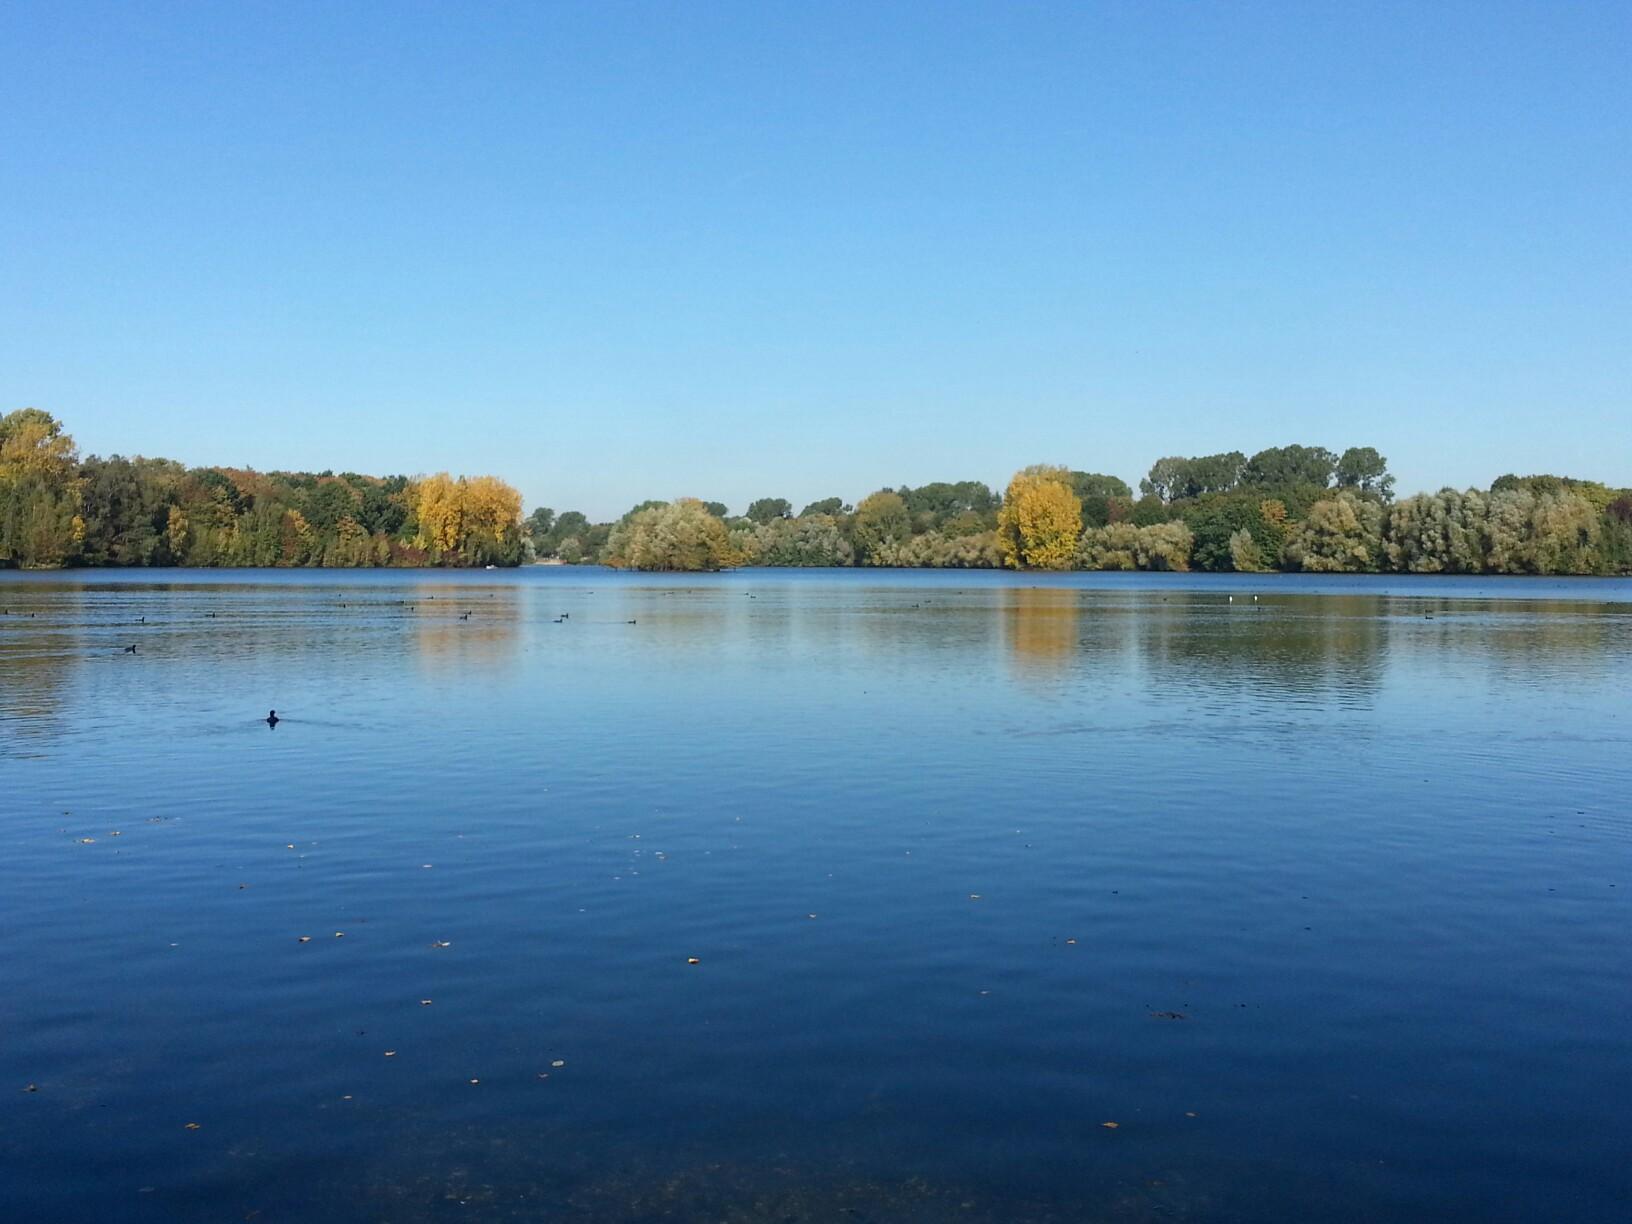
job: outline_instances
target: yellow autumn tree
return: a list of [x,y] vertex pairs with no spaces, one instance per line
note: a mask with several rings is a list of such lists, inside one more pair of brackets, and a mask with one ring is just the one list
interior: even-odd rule
[[80,551],[84,538],[82,482],[77,475],[78,454],[73,441],[50,414],[32,407],[0,416],[0,562],[11,562],[26,568],[55,568],[64,564]]
[[506,482],[491,476],[478,476],[467,480],[461,479],[464,495],[464,525],[467,545],[473,544],[485,548],[491,546],[503,551],[519,538],[522,506],[520,493]]
[[458,560],[473,564],[515,563],[521,548],[521,495],[513,486],[492,476],[451,478],[446,472],[422,479],[416,487],[416,503],[419,526],[418,546],[427,549],[435,562]]
[[1013,475],[998,517],[997,538],[1005,563],[1012,568],[1063,570],[1071,567],[1082,525],[1081,503],[1071,489],[1069,473],[1065,468],[1035,464]]
[[429,550],[434,560],[457,550],[464,534],[464,496],[459,484],[444,472],[423,479],[418,484],[417,512],[419,524],[418,545]]

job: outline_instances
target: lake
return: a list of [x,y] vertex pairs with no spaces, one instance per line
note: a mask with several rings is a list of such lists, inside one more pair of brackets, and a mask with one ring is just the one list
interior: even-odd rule
[[1632,1189],[1632,581],[783,570],[677,577],[538,567],[518,572],[101,572],[0,575],[0,1218],[16,1221],[1264,1221],[1592,1221],[1625,1218]]

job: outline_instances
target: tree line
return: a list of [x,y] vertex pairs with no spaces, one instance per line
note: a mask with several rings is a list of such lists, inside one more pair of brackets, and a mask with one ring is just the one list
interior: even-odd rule
[[165,459],[81,457],[58,421],[40,409],[24,409],[0,418],[0,566],[133,565],[272,566],[512,566],[532,560],[602,564],[643,570],[706,571],[741,566],[886,566],[1037,569],[1572,574],[1632,574],[1632,491],[1556,475],[1502,476],[1489,489],[1443,490],[1396,500],[1386,459],[1372,446],[1335,451],[1305,444],[1156,460],[1136,491],[1116,476],[1041,464],[1016,472],[1002,493],[974,480],[880,489],[853,505],[836,495],[795,508],[786,498],[761,497],[736,516],[722,503],[692,498],[642,501],[612,523],[540,506],[523,520],[519,493],[496,477],[381,477],[186,467]]
[[639,504],[614,523],[591,526],[582,514],[536,510],[529,520],[530,538],[540,556],[650,570],[710,570],[742,565],[1209,571],[1395,572],[1483,574],[1632,574],[1632,490],[1553,475],[1502,476],[1487,490],[1444,490],[1397,500],[1386,459],[1372,446],[1335,451],[1298,444],[1259,451],[1159,458],[1135,491],[1118,477],[1047,464],[1016,472],[1001,495],[977,480],[878,490],[852,506],[834,496],[794,512],[786,498],[759,498],[736,518],[719,505],[694,499]]
[[519,492],[495,477],[376,477],[353,474],[269,472],[220,467],[188,468],[170,459],[80,456],[70,435],[45,411],[29,407],[0,417],[0,567],[55,568],[66,566],[469,566],[518,564],[527,555]]

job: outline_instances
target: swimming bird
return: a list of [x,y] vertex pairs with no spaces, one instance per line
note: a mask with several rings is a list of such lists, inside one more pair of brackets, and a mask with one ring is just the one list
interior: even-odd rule
[[137,647],[134,643],[124,648],[124,653],[135,654],[137,653]]
[[269,727],[275,727],[281,720],[277,715],[275,709],[272,709],[265,720]]
[[631,618],[626,624],[633,625],[637,624],[637,620]]

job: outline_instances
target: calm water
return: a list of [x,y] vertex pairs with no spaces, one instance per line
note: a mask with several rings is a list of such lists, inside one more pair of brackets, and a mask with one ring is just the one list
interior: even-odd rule
[[697,580],[535,569],[482,574],[132,573],[0,576],[0,1220],[14,1221],[416,1221],[1625,1220],[1632,1184],[1632,582],[1318,580],[753,571]]

